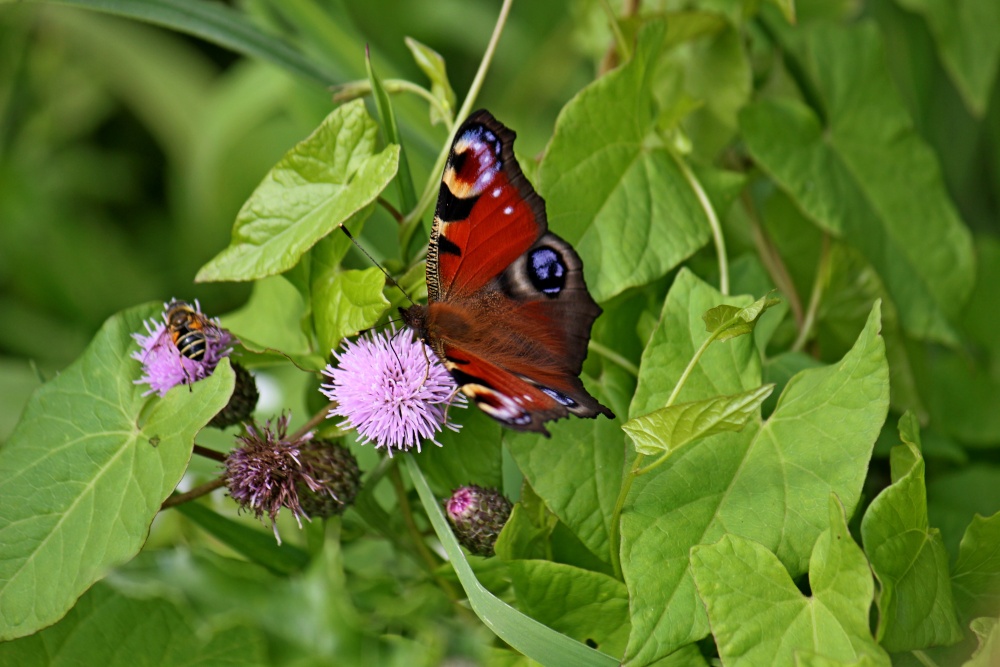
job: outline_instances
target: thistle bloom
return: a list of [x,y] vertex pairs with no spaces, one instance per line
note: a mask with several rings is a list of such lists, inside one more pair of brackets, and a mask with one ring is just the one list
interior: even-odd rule
[[393,332],[374,334],[347,342],[340,352],[333,352],[337,366],[328,365],[323,372],[332,381],[321,386],[321,392],[338,405],[327,416],[344,418],[339,425],[356,429],[361,437],[362,444],[374,441],[376,448],[385,447],[390,457],[394,450],[408,450],[414,446],[420,452],[421,440],[425,438],[440,446],[434,437],[444,426],[457,431],[459,426],[446,421],[446,407],[451,401],[464,406],[466,397],[459,395],[455,401],[456,384],[433,353],[407,329],[397,335]]
[[311,432],[295,440],[287,439],[288,415],[282,415],[273,428],[270,419],[261,427],[253,421],[245,424],[246,434],[236,438],[241,445],[227,456],[225,479],[231,497],[260,520],[266,512],[270,520],[277,540],[281,542],[275,520],[282,506],[290,510],[301,528],[301,518],[324,517],[342,513],[354,500],[360,484],[360,472],[355,458],[347,449],[334,443],[314,439]]
[[220,360],[230,354],[233,339],[230,333],[208,318],[201,314],[200,307],[195,301],[194,315],[204,327],[204,353],[197,359],[182,354],[175,341],[175,335],[167,324],[166,311],[177,302],[165,303],[165,311],[159,320],[153,319],[144,322],[147,335],[133,332],[132,337],[137,341],[141,349],[129,355],[143,364],[143,375],[134,384],[147,384],[150,388],[143,395],[155,393],[162,397],[177,384],[190,384],[211,375]]
[[453,528],[458,541],[472,553],[481,556],[492,556],[497,538],[510,516],[512,509],[510,501],[497,490],[476,485],[468,485],[456,489],[445,504],[446,515]]

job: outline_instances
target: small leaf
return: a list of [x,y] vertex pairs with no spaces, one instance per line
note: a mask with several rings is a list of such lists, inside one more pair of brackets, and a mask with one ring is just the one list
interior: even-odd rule
[[963,667],[996,667],[1000,662],[1000,622],[994,617],[981,617],[972,621],[971,628],[979,640],[979,646],[969,660],[963,664]]
[[104,667],[153,667],[157,665],[171,665],[179,667],[237,667],[267,664],[266,642],[258,629],[247,626],[230,628],[209,635],[203,624],[196,628],[172,602],[156,598],[132,599],[105,584],[98,584],[91,589],[59,623],[29,637],[0,644],[0,664],[24,667],[69,667],[73,665],[100,665]]
[[453,119],[456,99],[447,74],[444,58],[434,50],[411,37],[407,36],[403,39],[411,52],[416,63],[431,82],[431,93],[440,100],[442,105],[449,113],[449,117],[442,117],[436,107],[431,104],[430,111],[430,121],[433,126],[441,122],[450,125]]
[[514,505],[511,515],[497,539],[495,546],[496,556],[503,560],[509,561],[521,559],[545,559],[551,557],[548,541],[558,520],[555,516],[549,514],[546,521],[537,524],[532,514],[520,501]]
[[770,308],[780,303],[780,299],[762,297],[749,306],[739,309],[729,305],[721,305],[708,310],[703,316],[707,331],[716,335],[716,340],[723,341],[752,332],[760,316]]
[[881,585],[877,600],[880,613],[876,637],[891,652],[915,650],[937,645],[946,645],[959,641],[962,635],[957,621],[948,569],[947,556],[939,531],[928,526],[924,463],[920,453],[918,428],[911,412],[900,419],[900,435],[904,443],[891,451],[892,485],[884,490],[872,501],[861,522],[861,536],[873,570]]
[[367,113],[363,101],[357,100],[336,108],[314,132],[285,155],[259,185],[238,214],[230,245],[201,269],[195,279],[200,281],[251,280],[284,272],[294,267],[303,254],[328,233],[373,202],[396,174],[400,148],[394,144],[375,154],[377,126]]
[[129,334],[143,330],[143,320],[161,311],[159,307],[144,306],[115,315],[106,322],[82,357],[33,394],[14,433],[0,452],[0,558],[0,640],[27,635],[60,619],[82,593],[112,567],[127,561],[138,552],[161,505],[180,480],[190,458],[195,435],[226,404],[233,391],[234,375],[226,359],[209,378],[170,390],[164,398],[143,397],[144,387],[132,383],[140,374],[140,364],[128,355],[138,347]]
[[351,270],[338,272],[329,279],[314,283],[314,315],[317,333],[323,351],[335,349],[343,338],[354,335],[373,326],[388,309],[389,303],[383,293],[386,278],[381,269],[372,267],[364,270]]
[[635,443],[636,452],[648,455],[671,451],[695,440],[726,431],[741,431],[751,418],[759,414],[760,406],[773,390],[775,385],[765,385],[737,395],[719,397],[666,407],[627,422],[621,426]]
[[988,518],[976,515],[968,527],[960,545],[958,558],[952,576],[952,586],[958,607],[965,619],[994,614],[1000,609],[1000,512]]
[[369,48],[366,48],[366,67],[376,106],[387,144],[399,146],[398,171],[395,178],[399,194],[401,205],[405,211],[411,210],[416,206],[417,200],[406,154],[390,99],[372,65]]
[[820,534],[812,551],[809,572],[812,596],[804,596],[795,585],[777,557],[761,544],[735,535],[726,535],[715,545],[694,547],[691,551],[691,569],[700,595],[705,604],[722,662],[733,667],[794,664],[796,655],[802,653],[821,656],[836,661],[853,662],[867,655],[875,659],[868,664],[890,665],[889,658],[874,641],[868,626],[868,616],[873,594],[873,584],[865,556],[849,534],[843,508],[832,494],[829,500],[830,527]]
[[421,467],[435,488],[445,495],[449,495],[460,486],[473,483],[484,487],[501,488],[503,483],[501,426],[478,409],[470,406],[464,409],[454,406],[449,411],[449,420],[462,425],[459,431],[444,429],[437,437],[442,447],[425,447],[419,455]]

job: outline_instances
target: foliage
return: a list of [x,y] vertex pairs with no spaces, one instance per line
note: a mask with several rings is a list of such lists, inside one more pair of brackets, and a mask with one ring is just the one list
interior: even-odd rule
[[[995,0],[814,0],[642,2],[367,3],[68,0],[0,5],[0,454],[0,664],[103,664],[438,664],[458,658],[485,665],[989,665],[1000,652],[1000,306],[995,285],[1000,279],[1000,11]],[[619,417],[551,423],[552,439],[505,430],[474,408],[451,411],[462,429],[388,460],[325,417],[321,371],[344,339],[386,325],[399,306],[425,296],[423,256],[450,131],[480,105],[518,133],[517,157],[546,202],[550,227],[579,250],[588,287],[602,307],[582,375],[588,390]],[[291,411],[293,427],[349,446],[365,474],[355,504],[342,516],[297,525],[287,512],[276,520],[283,543],[215,488],[220,458],[241,431],[204,429],[235,389],[228,360],[209,378],[156,397],[143,395],[132,333],[159,310],[145,301],[200,300],[240,341],[235,357],[261,385],[260,421]],[[470,556],[453,537],[439,502],[464,483],[499,488],[516,502],[491,559]]]

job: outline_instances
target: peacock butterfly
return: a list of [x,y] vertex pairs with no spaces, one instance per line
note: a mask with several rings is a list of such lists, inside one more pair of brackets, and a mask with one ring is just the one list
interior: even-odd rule
[[548,230],[544,202],[524,176],[512,150],[515,134],[485,110],[480,110],[472,113],[456,132],[444,170],[425,264],[429,305],[399,309],[404,321],[440,357],[463,393],[473,400],[485,413],[512,429],[548,434],[543,422],[573,415],[592,418],[601,413],[612,419],[615,415],[587,392],[579,378],[594,320],[603,312],[586,290],[580,257],[566,241]]

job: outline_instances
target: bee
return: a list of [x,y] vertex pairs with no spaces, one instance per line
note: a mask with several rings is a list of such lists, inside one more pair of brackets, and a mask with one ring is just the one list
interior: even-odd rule
[[204,358],[208,343],[209,337],[215,337],[218,327],[207,318],[184,301],[172,301],[167,307],[166,315],[167,329],[174,344],[182,356],[195,361],[200,361]]

